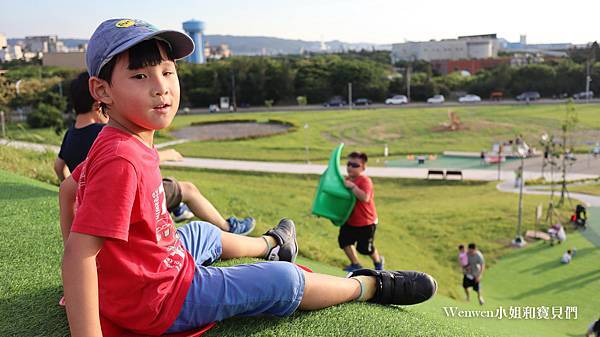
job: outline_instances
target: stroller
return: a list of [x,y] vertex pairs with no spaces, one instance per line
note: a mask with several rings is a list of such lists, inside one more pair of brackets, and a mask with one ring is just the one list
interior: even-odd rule
[[576,207],[575,212],[571,217],[571,222],[576,226],[574,227],[584,229],[586,228],[587,220],[587,214],[586,209],[583,205],[579,204]]

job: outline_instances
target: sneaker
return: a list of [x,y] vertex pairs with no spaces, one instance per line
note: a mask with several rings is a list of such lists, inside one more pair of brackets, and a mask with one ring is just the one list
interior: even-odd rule
[[431,298],[437,292],[437,283],[434,278],[425,273],[414,271],[378,271],[366,269],[363,269],[352,272],[348,277],[363,275],[368,276],[375,276],[377,287],[375,295],[369,302],[388,305],[390,304],[403,305],[410,305],[423,302]]
[[298,246],[296,238],[295,223],[290,219],[282,218],[276,227],[266,232],[264,235],[273,236],[279,245],[272,248],[267,254],[266,259],[272,261],[283,261],[294,262],[298,253]]
[[182,202],[177,207],[177,208],[173,210],[173,220],[176,222],[180,222],[186,220],[188,220],[194,217],[194,215],[186,204]]
[[384,256],[380,256],[380,263],[374,262],[374,269],[380,271],[384,270],[385,259]]
[[363,269],[362,265],[358,264],[349,264],[343,268],[343,270],[350,273],[360,269]]
[[229,232],[236,234],[243,235],[248,235],[254,230],[255,226],[255,218],[249,217],[243,219],[239,219],[234,217],[231,217],[226,220],[230,227]]
[[484,297],[480,297],[478,298],[479,302],[480,305],[484,305],[485,303],[484,299],[482,298]]

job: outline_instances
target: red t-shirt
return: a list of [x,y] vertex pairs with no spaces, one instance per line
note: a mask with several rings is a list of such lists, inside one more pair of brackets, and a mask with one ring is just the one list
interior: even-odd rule
[[374,201],[374,193],[372,181],[368,176],[361,174],[352,181],[370,197],[368,202],[363,202],[357,199],[356,203],[352,212],[346,223],[351,226],[358,227],[367,226],[377,222],[377,214]]
[[181,244],[170,216],[166,208],[164,190],[159,169],[159,158],[156,149],[150,149],[134,136],[112,127],[104,127],[90,150],[87,159],[73,172],[73,177],[78,183],[76,202],[76,212],[71,231],[101,237],[106,239],[96,259],[98,274],[99,302],[100,316],[116,325],[138,333],[156,335],[161,334],[169,328],[179,314],[194,274],[194,259]]

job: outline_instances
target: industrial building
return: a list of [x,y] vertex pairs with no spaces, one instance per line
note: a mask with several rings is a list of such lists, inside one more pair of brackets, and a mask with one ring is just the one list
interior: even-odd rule
[[423,60],[427,61],[444,60],[478,59],[495,58],[498,54],[499,46],[496,34],[488,34],[486,35],[462,36],[457,39],[447,39],[436,41],[436,40],[420,42],[409,42],[393,44],[391,53],[392,63],[399,61],[406,61]]

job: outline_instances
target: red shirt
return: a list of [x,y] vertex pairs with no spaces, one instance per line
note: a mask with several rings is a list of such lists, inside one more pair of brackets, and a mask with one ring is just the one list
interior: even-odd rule
[[359,188],[367,194],[369,198],[369,202],[364,202],[357,199],[356,203],[352,212],[346,223],[351,226],[358,227],[367,226],[377,222],[377,214],[374,201],[374,193],[372,181],[368,176],[361,174],[352,181],[357,185],[358,189]]
[[78,183],[76,203],[76,212],[71,231],[105,238],[104,244],[96,259],[98,274],[99,306],[100,316],[122,328],[143,334],[159,335],[170,327],[180,312],[194,273],[193,258],[182,245],[166,207],[157,151],[149,148],[134,136],[112,127],[104,127],[90,150],[87,159],[73,172],[73,177]]

